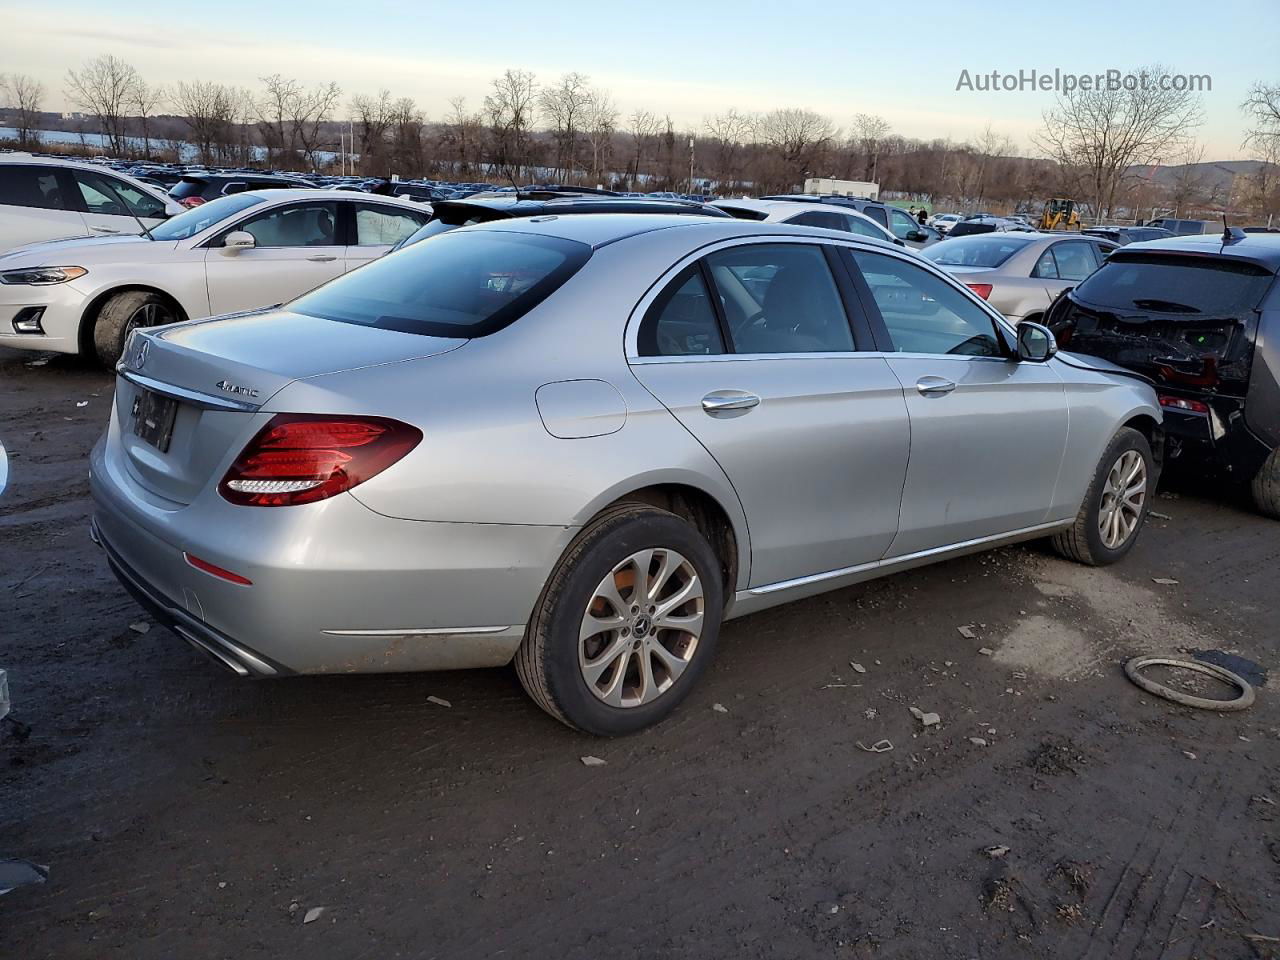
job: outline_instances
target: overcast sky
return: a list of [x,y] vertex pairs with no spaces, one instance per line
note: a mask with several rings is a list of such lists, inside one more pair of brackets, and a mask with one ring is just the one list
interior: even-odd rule
[[858,112],[880,114],[903,136],[974,139],[987,126],[1011,137],[1024,153],[1053,95],[1042,92],[974,92],[956,89],[962,68],[973,74],[1032,70],[1090,74],[1159,62],[1176,73],[1211,75],[1213,89],[1203,95],[1205,121],[1199,132],[1207,160],[1239,158],[1245,122],[1238,106],[1255,80],[1279,81],[1280,2],[1276,0],[1162,0],[1079,0],[1053,5],[1026,0],[985,4],[915,0],[909,3],[648,2],[601,4],[387,2],[383,0],[217,0],[188,6],[133,0],[41,5],[0,0],[0,70],[33,74],[47,86],[46,109],[70,109],[63,94],[65,70],[103,52],[120,55],[155,83],[197,78],[254,87],[260,77],[277,72],[309,83],[333,79],[349,94],[387,89],[414,98],[429,117],[440,117],[456,95],[478,108],[492,78],[509,66],[532,70],[543,81],[575,69],[610,91],[625,114],[639,107],[670,115],[678,126],[699,126],[703,117],[734,106],[745,112],[800,105],[826,114],[844,128]]

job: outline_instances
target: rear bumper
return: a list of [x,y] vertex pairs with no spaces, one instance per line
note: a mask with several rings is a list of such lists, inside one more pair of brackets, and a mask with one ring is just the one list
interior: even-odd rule
[[[348,495],[298,507],[262,508],[233,506],[208,490],[188,505],[160,504],[144,495],[104,438],[92,453],[90,482],[94,505],[94,531],[116,576],[161,622],[235,671],[246,676],[462,669],[505,665],[513,658],[547,576],[574,531],[561,527],[404,521],[383,517]],[[250,579],[250,586],[229,582],[190,564],[189,555]]]
[[1247,428],[1241,410],[1235,405],[1227,414],[1210,404],[1210,413],[1188,412],[1163,406],[1163,423],[1170,451],[1176,457],[1189,453],[1248,479],[1254,476],[1272,449]]

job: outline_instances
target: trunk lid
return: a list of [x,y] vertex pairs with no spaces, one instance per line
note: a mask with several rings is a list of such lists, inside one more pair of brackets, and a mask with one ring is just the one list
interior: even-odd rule
[[119,365],[115,403],[116,430],[130,474],[145,489],[176,504],[187,504],[206,487],[267,416],[259,410],[285,386],[298,380],[368,366],[432,356],[461,346],[466,340],[425,336],[348,324],[276,309],[136,331]]
[[1183,392],[1242,397],[1247,392],[1260,304],[1274,279],[1271,273],[1257,264],[1223,258],[1116,251],[1103,266],[1055,304],[1047,318],[1063,350],[1102,358],[1149,377],[1157,386],[1167,386]]

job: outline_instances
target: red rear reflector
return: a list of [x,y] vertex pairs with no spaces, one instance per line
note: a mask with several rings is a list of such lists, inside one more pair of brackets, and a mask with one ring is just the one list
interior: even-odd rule
[[988,299],[993,288],[993,284],[979,283],[966,283],[965,285],[983,299]]
[[1209,414],[1209,408],[1204,402],[1165,395],[1158,396],[1159,404],[1164,408],[1196,413]]
[[314,502],[339,494],[378,474],[410,452],[423,439],[420,429],[392,419],[373,417],[291,414],[277,414],[261,429],[240,454],[219,485],[221,496],[235,504],[261,506],[284,506]]
[[183,556],[187,563],[196,568],[224,580],[241,585],[252,585],[252,581],[240,575],[205,561],[184,551]]
[[189,208],[194,208],[206,202],[202,197],[196,196],[192,196],[190,197],[183,198],[178,201],[182,206]]

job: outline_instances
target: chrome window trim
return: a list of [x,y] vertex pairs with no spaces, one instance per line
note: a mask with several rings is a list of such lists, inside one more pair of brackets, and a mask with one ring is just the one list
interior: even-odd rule
[[747,354],[737,353],[654,357],[640,356],[638,349],[639,327],[650,306],[678,274],[692,263],[716,252],[738,246],[753,244],[793,243],[842,247],[863,252],[885,254],[923,268],[947,282],[982,310],[1016,341],[1016,329],[1002,314],[950,274],[914,252],[909,253],[886,240],[880,241],[858,235],[835,236],[835,230],[812,236],[780,235],[762,233],[711,242],[681,257],[653,283],[631,311],[624,332],[624,356],[630,366],[657,363],[763,359],[827,359],[857,356],[878,356],[904,358],[955,359],[1009,361],[1003,357],[965,357],[948,354],[915,354],[854,349],[848,352],[765,354]]

